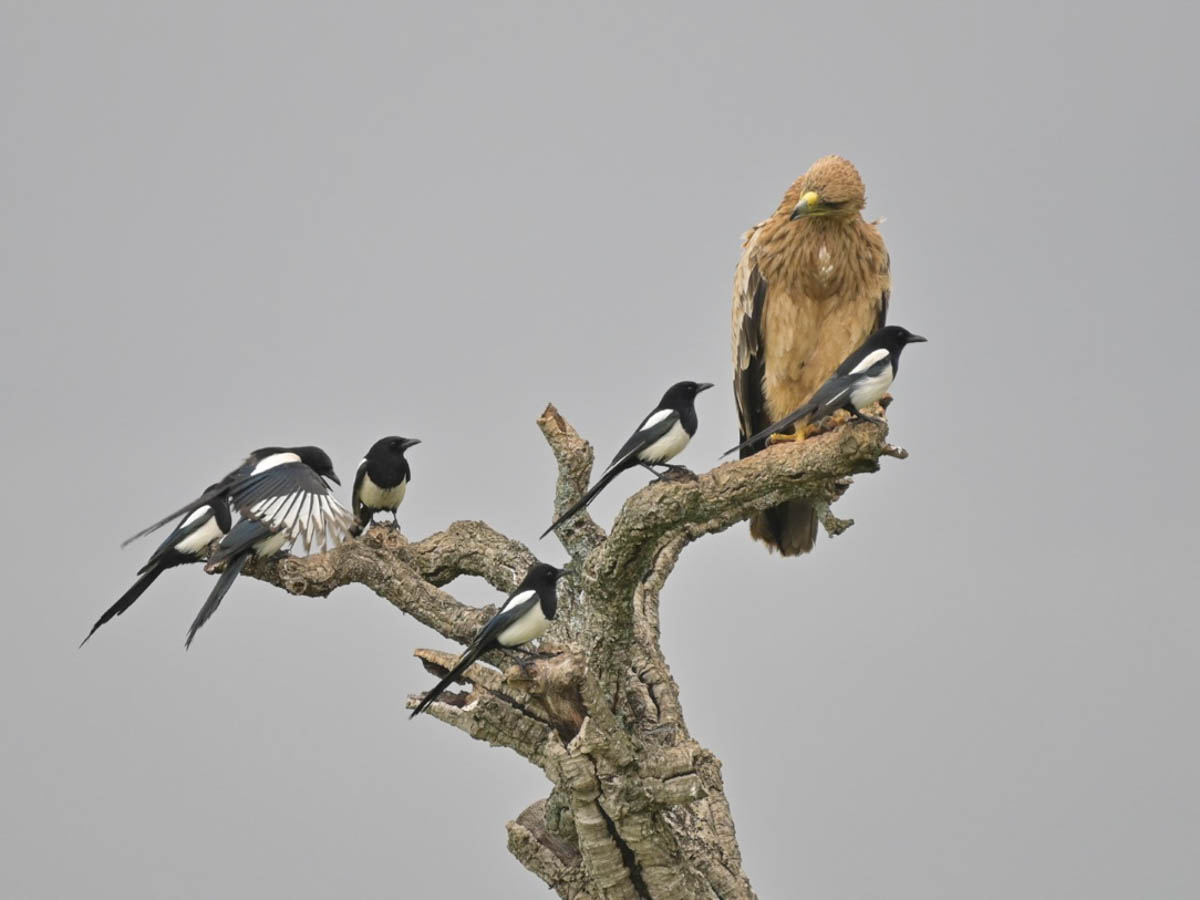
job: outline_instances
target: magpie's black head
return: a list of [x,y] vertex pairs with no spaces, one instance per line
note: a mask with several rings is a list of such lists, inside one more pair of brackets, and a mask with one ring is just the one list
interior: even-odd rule
[[559,578],[564,574],[564,570],[549,564],[538,562],[530,567],[524,578],[520,589],[527,590],[538,590],[553,587]]
[[684,381],[675,384],[668,389],[660,401],[659,408],[664,409],[668,408],[680,410],[690,408],[693,404],[697,394],[712,387],[712,383],[699,383],[692,381]]
[[420,443],[420,439],[415,439],[396,436],[389,436],[380,439],[373,444],[367,454],[367,459],[381,459],[389,457],[402,457],[405,450]]
[[336,476],[331,459],[321,448],[313,446],[293,447],[290,451],[295,453],[299,456],[301,461],[320,475],[340,485],[340,479]]
[[869,340],[874,346],[885,349],[895,358],[899,357],[903,347],[910,343],[919,342],[924,342],[928,340],[922,336],[914,334],[901,326],[893,325],[888,325],[874,333]]

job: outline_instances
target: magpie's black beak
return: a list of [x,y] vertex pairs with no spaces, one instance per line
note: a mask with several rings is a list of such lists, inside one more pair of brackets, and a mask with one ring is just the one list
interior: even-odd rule
[[341,482],[332,469],[331,469],[326,477],[327,477],[335,483],[340,486]]
[[910,333],[906,339],[906,343],[923,342],[927,342],[927,338],[922,336]]
[[402,442],[401,447],[401,451],[406,450],[411,447],[417,445],[421,443],[421,439],[407,439]]
[[699,383],[696,388],[696,392],[697,394],[713,387],[713,383]]

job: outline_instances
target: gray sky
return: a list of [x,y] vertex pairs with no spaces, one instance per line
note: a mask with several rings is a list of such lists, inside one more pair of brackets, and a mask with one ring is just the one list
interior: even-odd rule
[[[206,3],[0,4],[0,290],[7,314],[2,350],[7,622],[0,636],[1,895],[15,897],[354,896],[541,896],[540,884],[505,853],[503,824],[548,789],[534,769],[430,720],[407,722],[403,697],[430,684],[410,650],[448,644],[358,586],[315,601],[241,581],[187,654],[181,641],[211,582],[199,570],[174,571],[81,651],[75,647],[97,615],[128,586],[153,543],[117,544],[262,443],[321,443],[346,481],[370,442],[389,432],[422,437],[401,521],[418,538],[458,518],[480,518],[531,543],[549,521],[554,466],[533,421],[551,400],[607,455],[673,380],[729,381],[728,297],[742,230],[772,212],[787,184],[820,155],[838,151],[858,164],[894,260],[893,320],[931,338],[907,352],[892,411],[893,438],[913,455],[862,479],[836,509],[859,524],[803,560],[771,559],[740,527],[688,549],[664,596],[663,635],[694,735],[721,758],[749,876],[762,898],[1193,898],[1200,891],[1197,696],[1200,631],[1190,560],[1197,540],[1194,412],[1197,81],[1195,11],[1180,4],[807,5],[691,4],[671,12],[607,4],[569,10],[528,5]],[[700,432],[680,462],[707,469],[736,436],[728,388],[700,397]],[[628,474],[594,505],[603,523],[645,478]],[[482,582],[454,586],[469,604],[496,599]],[[565,557],[551,538],[534,546],[551,562]]]

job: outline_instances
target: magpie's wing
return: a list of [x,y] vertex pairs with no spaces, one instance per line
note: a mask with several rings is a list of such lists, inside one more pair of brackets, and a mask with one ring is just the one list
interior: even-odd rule
[[194,500],[123,541],[121,545],[123,547],[136,540],[151,533],[175,519],[190,514],[224,494],[237,484],[249,478],[260,457],[259,454],[269,453],[276,448],[264,448],[251,454],[237,467],[231,471],[218,482],[208,487],[199,497]]
[[188,515],[207,504],[218,496],[224,488],[226,480],[231,480],[231,476],[227,476],[227,479],[221,482],[221,487],[215,486],[206,491],[193,501],[185,505],[123,541],[120,546],[124,547],[132,542],[155,531],[178,517]]
[[677,411],[660,409],[652,412],[646,417],[617,453],[608,467],[608,471],[628,461],[639,451],[651,445],[669,432],[673,425],[680,420]]
[[286,531],[291,541],[302,540],[307,553],[314,544],[322,549],[340,544],[348,537],[353,520],[351,515],[334,497],[324,479],[308,466],[300,462],[288,462],[265,470],[230,489],[230,500],[242,517],[258,521],[275,531]]
[[[757,264],[757,235],[762,223],[748,232],[744,241],[744,250],[735,273],[732,318],[733,387],[739,423],[739,436],[744,440],[746,436],[763,428],[769,420],[763,384],[765,372],[765,345],[763,341],[762,328],[768,285]],[[742,458],[753,452],[744,442]]]
[[360,495],[361,489],[367,469],[367,459],[364,458],[357,469],[352,491],[352,512],[356,521],[359,517],[362,506]]
[[507,599],[495,616],[488,621],[472,641],[471,648],[479,648],[479,652],[485,652],[496,638],[540,601],[536,591],[530,589],[518,592]]
[[143,571],[154,565],[178,544],[202,528],[215,517],[211,507],[206,505],[193,511],[182,520],[176,528],[171,531],[165,539],[148,559]]

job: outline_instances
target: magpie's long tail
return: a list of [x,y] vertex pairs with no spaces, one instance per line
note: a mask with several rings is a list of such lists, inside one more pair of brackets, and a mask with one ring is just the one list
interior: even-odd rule
[[248,549],[231,559],[225,571],[221,573],[215,586],[189,629],[185,644],[185,649],[189,647],[198,631],[218,608],[224,597],[244,566],[253,551]]
[[145,571],[121,597],[101,615],[79,646],[82,647],[92,636],[98,628],[113,618],[120,615],[130,607],[150,586],[161,573],[165,570],[163,566],[155,565]]
[[434,688],[427,693],[410,715],[410,719],[422,712],[438,698],[478,657],[483,650],[473,647],[469,647],[446,676],[437,683]]
[[608,485],[626,466],[614,466],[604,472],[596,484],[585,493],[582,498],[570,507],[543,532],[539,539],[543,538],[565,521],[590,504],[604,487]]
[[[781,419],[746,439],[739,444],[723,453],[723,457],[745,448],[760,444],[773,434],[779,432],[796,422],[813,414],[817,408],[816,404],[810,402]],[[755,449],[763,449],[761,446]]]

